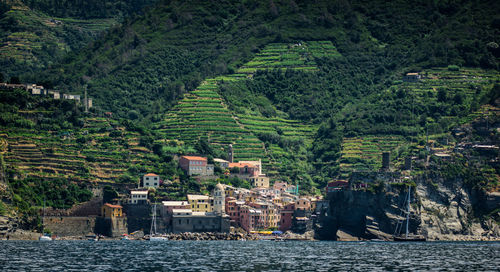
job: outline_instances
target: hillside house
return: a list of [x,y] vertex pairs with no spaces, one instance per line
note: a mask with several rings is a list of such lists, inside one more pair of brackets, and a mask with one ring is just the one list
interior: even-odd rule
[[219,166],[220,168],[225,169],[229,168],[229,163],[230,163],[229,161],[217,158],[214,159],[215,164]]
[[191,176],[192,175],[209,176],[214,174],[214,167],[212,164],[208,164],[207,162],[207,158],[206,157],[194,156],[182,156],[179,160],[179,164],[181,168],[182,169],[187,172],[187,174]]
[[129,200],[129,204],[147,204],[148,202],[148,191],[146,190],[131,190],[130,194],[131,196]]
[[268,177],[264,174],[260,175],[253,176],[248,179],[249,181],[253,186],[253,187],[260,188],[269,188],[269,177]]
[[257,168],[257,173],[256,171],[255,175],[262,175],[262,163],[260,159],[257,161],[239,161],[239,163],[248,164],[252,165]]
[[25,88],[30,94],[35,95],[46,95],[48,94],[47,90],[45,90],[43,86],[39,86],[35,84],[27,84]]
[[420,73],[407,73],[403,78],[403,82],[418,82],[421,78],[422,77],[418,74]]
[[144,174],[142,182],[143,186],[143,187],[150,188],[148,187],[157,188],[160,186],[160,177],[157,175],[153,173],[149,173],[145,175]]
[[[252,164],[248,163],[237,162],[239,163],[229,163],[229,168],[230,168],[232,172],[231,173],[233,174],[250,177],[254,176],[259,175],[259,167]],[[238,169],[236,173],[232,171],[234,170],[232,169]]]
[[68,94],[63,94],[63,99],[74,100],[78,101],[79,103],[80,99],[80,95]]

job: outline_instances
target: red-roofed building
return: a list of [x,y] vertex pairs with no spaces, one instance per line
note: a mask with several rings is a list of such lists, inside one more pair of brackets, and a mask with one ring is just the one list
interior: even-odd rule
[[110,203],[106,203],[101,207],[102,216],[106,218],[122,217],[123,216],[122,209],[123,209],[122,206],[118,205],[108,204]]
[[229,169],[238,168],[239,170],[238,174],[241,175],[255,176],[259,174],[259,170],[258,166],[248,163],[229,163]]
[[213,175],[214,171],[214,166],[211,164],[207,164],[207,158],[198,156],[182,156],[179,161],[179,164],[182,169],[187,172],[188,175],[199,175],[204,176],[209,175]]
[[149,173],[143,176],[143,187],[147,187],[146,188],[150,187],[157,188],[160,184],[160,177],[157,175],[153,173]]

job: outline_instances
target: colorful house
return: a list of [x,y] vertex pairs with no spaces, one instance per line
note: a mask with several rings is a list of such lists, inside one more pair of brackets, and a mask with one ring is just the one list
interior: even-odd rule
[[231,173],[239,175],[250,176],[255,176],[259,174],[259,167],[249,163],[245,163],[239,162],[237,163],[229,163],[229,168],[230,170],[234,169],[238,169],[237,173],[235,173],[231,172]]
[[262,188],[269,188],[269,177],[268,177],[264,174],[260,174],[262,175],[258,175],[250,177],[249,180],[253,186],[253,187]]
[[107,203],[105,203],[101,208],[101,213],[103,217],[108,218],[121,217],[123,216],[122,209],[123,211],[123,207],[119,205],[115,205]]
[[179,164],[182,169],[189,175],[202,175],[200,176],[213,175],[214,173],[214,166],[211,164],[207,164],[207,159],[206,157],[194,156],[182,156],[179,161]]
[[201,195],[194,195],[188,194],[187,196],[189,205],[193,212],[212,212],[212,205],[211,203],[212,201],[209,196]]
[[284,232],[291,229],[293,220],[293,217],[295,209],[295,203],[290,203],[286,205],[280,210],[280,223],[279,230]]

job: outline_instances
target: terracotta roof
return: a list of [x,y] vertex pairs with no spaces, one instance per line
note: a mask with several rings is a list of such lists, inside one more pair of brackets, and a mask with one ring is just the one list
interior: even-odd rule
[[103,205],[111,208],[122,208],[122,206],[120,205],[115,205],[107,203],[106,203]]
[[149,173],[144,176],[158,176],[158,175],[153,173]]
[[249,168],[257,168],[257,166],[247,163],[229,163],[229,168],[237,167],[240,168],[244,168],[245,166]]
[[184,158],[190,160],[199,160],[206,161],[207,159],[208,158],[197,156],[183,156],[180,158]]

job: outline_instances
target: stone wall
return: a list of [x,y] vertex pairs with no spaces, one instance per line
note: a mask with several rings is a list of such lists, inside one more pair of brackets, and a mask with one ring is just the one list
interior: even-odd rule
[[78,216],[46,216],[44,220],[44,226],[52,231],[52,233],[58,236],[82,236],[86,235],[90,233],[94,233],[94,230],[96,222],[96,217]]
[[95,233],[98,234],[110,237],[119,237],[123,234],[127,234],[128,233],[127,226],[127,218],[125,217],[106,218],[102,217],[98,217],[96,221],[95,229]]

